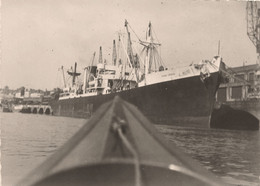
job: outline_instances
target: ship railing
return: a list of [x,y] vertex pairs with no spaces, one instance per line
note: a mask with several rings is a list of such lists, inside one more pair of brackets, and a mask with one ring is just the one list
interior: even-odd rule
[[67,92],[65,93],[61,93],[60,96],[61,97],[69,96],[71,94]]
[[96,92],[96,87],[92,87],[85,89],[87,90],[87,94],[88,93]]
[[84,95],[88,96],[92,96],[97,95],[97,91],[93,92],[88,92]]

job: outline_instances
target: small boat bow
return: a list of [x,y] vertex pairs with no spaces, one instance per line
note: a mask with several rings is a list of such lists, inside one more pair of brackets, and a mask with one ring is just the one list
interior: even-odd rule
[[115,97],[113,101],[103,104],[92,117],[73,137],[45,162],[37,168],[17,185],[32,185],[36,186],[51,185],[55,186],[60,185],[64,186],[69,185],[130,185],[140,186],[161,185],[224,185],[217,177],[210,173],[200,165],[179,150],[172,142],[168,142],[140,112],[136,107],[124,101],[120,97]]

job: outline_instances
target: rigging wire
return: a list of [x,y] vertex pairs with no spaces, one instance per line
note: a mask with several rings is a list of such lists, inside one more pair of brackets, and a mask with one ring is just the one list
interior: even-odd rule
[[[156,45],[153,49],[153,53],[154,52],[156,56],[149,56],[153,58],[154,62],[155,69],[156,71],[156,64],[155,64],[157,61],[158,65],[159,68],[161,64],[162,66],[166,67],[165,64],[160,55],[161,51],[159,52],[157,48],[157,47]],[[128,24],[128,25],[131,30],[135,35],[141,45],[144,45],[144,47],[140,54],[141,55],[138,55],[140,60],[143,64],[144,66],[145,64],[145,63],[141,57],[141,56],[143,52],[148,46],[147,46],[141,43],[143,43],[143,42],[138,36],[129,23]],[[159,43],[160,43],[160,42],[153,28],[151,28],[152,32],[155,36],[156,41]],[[134,48],[134,49],[137,54],[136,49],[136,48]],[[161,46],[161,44],[158,45]],[[160,50],[162,49],[160,48],[159,48]],[[155,57],[158,56],[157,58]]]
[[131,29],[139,41],[141,41],[141,40],[132,28],[130,24],[128,23],[129,28]]
[[[158,42],[159,44],[160,42],[154,30],[155,29],[151,29],[154,34],[156,39]],[[161,45],[161,44],[160,43],[160,45]]]
[[[248,85],[249,83],[250,85],[249,81],[244,78],[238,77],[235,76],[238,75],[237,72],[236,72],[229,67],[230,66],[225,65],[228,69],[229,70],[233,73],[232,74],[230,73],[226,70],[222,68],[220,68],[221,72],[222,72],[229,76],[230,77],[235,79]],[[213,66],[213,68],[218,69],[218,67],[210,61],[208,61],[211,66]]]
[[61,68],[58,68],[58,72],[56,73],[55,86],[55,87],[58,86],[59,87],[60,86],[59,83],[60,85],[59,78],[59,74],[58,76],[60,69]]

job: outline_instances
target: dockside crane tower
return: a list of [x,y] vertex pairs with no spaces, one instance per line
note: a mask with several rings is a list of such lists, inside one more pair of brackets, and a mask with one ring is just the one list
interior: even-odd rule
[[247,34],[250,39],[253,43],[255,45],[257,54],[258,54],[257,58],[257,62],[259,65],[260,61],[260,9],[257,8],[257,2],[255,1],[249,1],[248,0],[246,9],[247,11]]

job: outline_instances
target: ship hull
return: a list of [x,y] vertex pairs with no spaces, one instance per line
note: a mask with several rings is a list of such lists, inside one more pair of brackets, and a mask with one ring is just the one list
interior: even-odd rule
[[77,117],[84,118],[89,118],[96,110],[103,103],[113,99],[117,95],[138,107],[146,117],[148,117],[153,123],[160,124],[175,125],[188,126],[205,127],[210,128],[210,123],[209,123],[212,111],[214,107],[215,99],[215,95],[220,83],[220,72],[214,72],[208,78],[203,81],[200,76],[194,76],[145,86],[119,92],[104,95],[81,97],[59,100],[52,100],[50,104],[53,110],[53,114],[59,116]]

